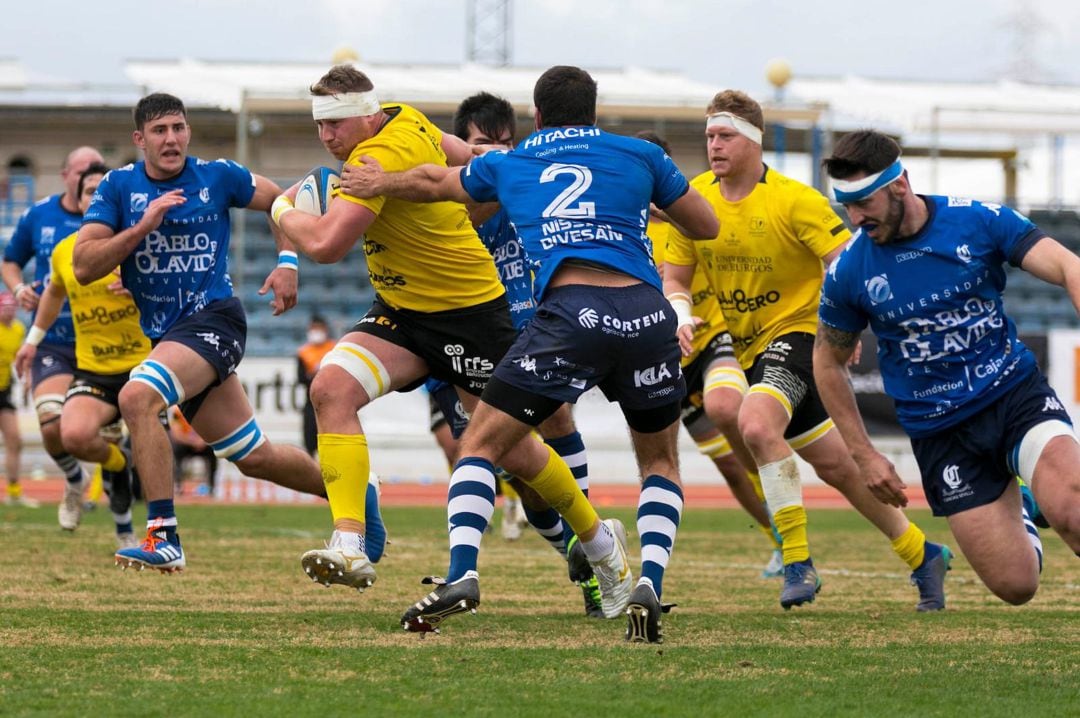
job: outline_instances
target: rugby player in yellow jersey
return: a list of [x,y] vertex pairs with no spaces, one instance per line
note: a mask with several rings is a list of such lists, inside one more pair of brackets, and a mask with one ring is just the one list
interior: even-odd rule
[[[701,452],[713,462],[742,508],[753,518],[772,546],[770,559],[762,572],[762,578],[783,576],[783,565],[778,536],[771,524],[753,459],[738,433],[737,419],[742,398],[748,388],[746,379],[732,348],[732,340],[715,294],[701,268],[697,267],[694,272],[690,294],[685,297],[691,303],[694,322],[692,348],[682,359],[681,364],[688,391],[682,402],[681,421]],[[669,232],[673,228],[661,211],[652,211],[646,230],[652,244],[654,261],[662,278]],[[670,157],[671,147],[664,138],[652,131],[640,131],[635,136],[661,146]]]
[[37,501],[24,496],[19,479],[22,444],[15,407],[11,400],[12,380],[12,364],[26,333],[25,326],[15,316],[17,303],[12,293],[4,292],[0,294],[0,434],[2,434],[5,453],[4,461],[7,479],[7,490],[4,504],[37,507]]
[[[763,113],[759,104],[742,92],[729,90],[717,94],[707,108],[706,137],[711,170],[691,182],[713,205],[721,227],[715,240],[693,242],[672,231],[666,255],[665,292],[681,315],[679,339],[686,351],[692,340],[689,297],[695,267],[701,264],[719,300],[740,362],[751,385],[739,411],[739,430],[756,463],[767,503],[782,539],[785,579],[779,602],[785,609],[813,601],[821,585],[809,551],[800,477],[793,451],[811,464],[821,479],[841,491],[850,503],[890,539],[894,550],[916,573],[949,551],[926,540],[924,533],[898,509],[878,501],[860,478],[858,469],[820,401],[813,378],[812,355],[824,269],[842,250],[851,235],[822,194],[769,168],[762,160]],[[936,581],[919,581],[920,611],[944,608],[943,570]]]
[[[50,280],[41,298],[32,328],[26,342],[17,354],[16,367],[23,374],[35,358],[38,343],[55,320],[66,299],[70,303],[75,333],[75,373],[61,412],[61,438],[65,450],[80,460],[100,464],[116,528],[117,545],[122,548],[138,545],[133,533],[131,511],[132,497],[130,459],[117,445],[106,440],[101,434],[101,429],[119,420],[118,395],[121,387],[127,382],[129,371],[143,360],[150,351],[150,342],[139,326],[139,313],[130,296],[119,284],[119,275],[112,274],[83,286],[75,279],[72,257],[77,232],[55,245],[51,258]],[[85,212],[108,167],[94,162],[81,174],[78,186],[79,210]]]
[[[320,217],[292,211],[295,186],[277,199],[271,214],[287,236],[317,262],[338,262],[362,236],[370,278],[377,295],[373,306],[326,357],[309,390],[317,413],[319,457],[336,530],[327,549],[306,552],[300,562],[312,580],[364,588],[376,579],[364,550],[364,499],[369,468],[368,444],[356,412],[389,391],[412,389],[431,376],[456,386],[466,410],[472,411],[499,360],[517,337],[493,260],[476,235],[464,205],[454,202],[417,203],[380,196],[364,199],[339,194]],[[441,132],[420,113],[407,105],[378,103],[371,80],[352,65],[335,66],[311,87],[313,115],[322,144],[337,160],[359,163],[362,155],[374,157],[389,171],[401,171],[425,164],[465,164],[473,150],[461,139]],[[521,478],[564,516],[591,556],[604,556],[593,565],[601,582],[602,603],[609,618],[623,614],[633,583],[620,528],[601,522],[564,461],[533,434],[510,445],[502,468]],[[409,630],[429,630],[445,616],[474,608],[479,602],[478,575],[471,569],[456,577],[454,553],[448,580],[427,578],[438,586],[419,612],[408,611],[402,622]],[[486,501],[470,494],[481,482],[452,482],[448,493],[451,512],[451,537],[467,537],[458,553],[476,556],[483,527],[492,517]]]

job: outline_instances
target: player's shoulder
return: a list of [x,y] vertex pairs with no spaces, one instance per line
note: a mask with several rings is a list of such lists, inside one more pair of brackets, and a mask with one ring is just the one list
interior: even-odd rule
[[939,195],[921,195],[930,204],[936,220],[953,225],[987,225],[1000,221],[1028,225],[1033,224],[1027,216],[1012,208],[998,203],[983,201],[961,196]]
[[718,182],[718,179],[711,170],[707,170],[693,177],[690,181],[690,185],[695,188],[698,192],[704,194],[704,190],[710,187]]
[[844,273],[855,271],[856,267],[860,266],[867,253],[868,249],[872,247],[872,240],[865,236],[862,230],[858,229],[827,269],[829,275],[834,279],[839,279]]
[[77,237],[77,232],[73,232],[66,236],[59,241],[57,243],[54,247],[53,253],[54,257],[57,252],[65,252],[72,251]]
[[819,191],[813,187],[779,172],[767,165],[764,177],[764,185],[774,194],[793,202],[804,201],[823,201],[827,203],[827,198]]
[[219,176],[226,175],[231,176],[238,172],[250,174],[250,170],[245,166],[234,160],[227,158],[216,158],[212,160],[191,156],[185,168],[185,172],[189,172],[196,175],[204,175]]

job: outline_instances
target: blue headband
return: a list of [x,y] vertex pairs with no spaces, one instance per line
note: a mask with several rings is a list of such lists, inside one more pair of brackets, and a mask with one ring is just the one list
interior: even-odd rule
[[858,202],[868,197],[878,190],[894,182],[902,175],[904,170],[899,157],[893,163],[880,172],[857,180],[848,180],[832,179],[833,191],[836,201],[844,204]]

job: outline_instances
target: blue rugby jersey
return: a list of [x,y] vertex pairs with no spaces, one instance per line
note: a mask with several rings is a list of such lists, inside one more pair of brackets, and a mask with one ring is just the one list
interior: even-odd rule
[[506,290],[506,296],[510,309],[511,319],[516,330],[520,331],[535,313],[535,301],[533,295],[532,274],[526,260],[524,248],[511,225],[505,208],[501,206],[498,212],[477,228],[477,232],[482,242],[493,258],[501,282]]
[[[26,282],[34,281],[38,283],[36,290],[39,294],[43,291],[49,277],[51,256],[55,245],[78,230],[82,222],[82,215],[77,212],[69,212],[61,205],[61,195],[57,194],[41,200],[26,210],[20,218],[12,237],[4,251],[4,260],[16,263],[21,269],[32,259],[36,260],[33,280],[26,278]],[[76,343],[69,303],[65,300],[59,315],[46,334],[44,342],[72,346]]]
[[954,197],[925,196],[930,218],[916,235],[887,245],[878,245],[860,231],[828,270],[820,307],[820,321],[839,330],[859,333],[868,323],[878,340],[878,357],[886,392],[894,398],[900,423],[912,437],[924,437],[940,432],[983,409],[1025,377],[1037,366],[1033,353],[1018,339],[1015,325],[1003,312],[1002,294],[1006,281],[1003,262],[1018,266],[1027,252],[1044,235],[1029,219],[1007,207]]
[[550,127],[534,132],[511,151],[489,153],[472,160],[461,176],[464,188],[475,201],[500,201],[507,212],[512,226],[524,245],[533,277],[535,298],[542,300],[551,277],[563,261],[570,259],[582,260],[634,276],[661,291],[661,283],[652,258],[651,244],[646,234],[650,202],[664,209],[685,194],[689,186],[684,176],[660,147],[639,139],[610,134],[594,126]]
[[83,220],[84,224],[101,222],[117,232],[133,227],[142,217],[149,202],[158,196],[174,189],[182,189],[187,201],[182,205],[169,209],[160,227],[149,233],[120,266],[124,286],[131,292],[140,311],[143,330],[152,339],[157,339],[179,320],[196,312],[212,302],[232,296],[232,284],[227,267],[230,226],[229,208],[246,207],[254,197],[255,179],[248,169],[230,160],[209,161],[189,156],[182,172],[174,178],[161,181],[149,179],[142,161],[112,171],[103,179]]

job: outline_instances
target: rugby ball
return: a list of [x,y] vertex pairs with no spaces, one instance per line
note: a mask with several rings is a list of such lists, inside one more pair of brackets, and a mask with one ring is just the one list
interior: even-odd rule
[[315,167],[301,181],[295,198],[294,205],[297,209],[309,214],[320,216],[325,213],[332,198],[332,192],[340,187],[340,177],[338,173],[327,167]]

